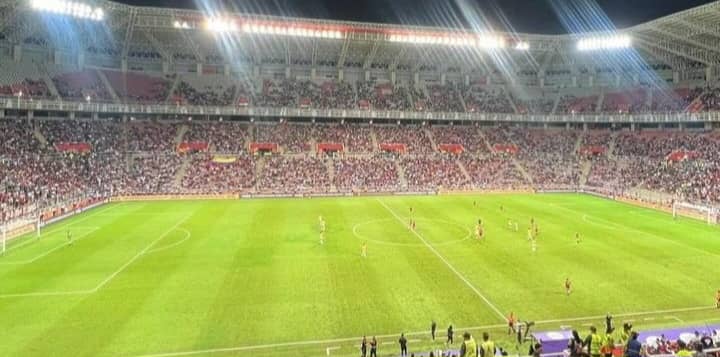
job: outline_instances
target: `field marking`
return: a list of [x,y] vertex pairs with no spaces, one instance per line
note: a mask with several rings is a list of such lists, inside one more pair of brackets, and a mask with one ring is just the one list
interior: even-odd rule
[[[45,252],[40,254],[33,258],[22,261],[18,261],[10,262],[0,261],[0,265],[24,265],[31,264],[40,259],[62,248],[72,245],[66,241],[63,241],[62,243],[53,248],[52,248]],[[95,227],[80,235],[76,238],[72,239],[72,243],[80,240],[101,229],[99,227]]]
[[192,235],[188,230],[181,228],[176,229],[179,231],[185,232],[185,237],[181,240],[172,244],[163,247],[152,249],[146,252],[145,254],[150,254],[155,253],[169,249],[174,248],[174,247],[179,245],[190,239]]
[[44,292],[24,293],[4,294],[0,294],[0,299],[30,297],[66,296],[67,295],[89,295],[97,292],[116,277],[139,258],[144,255],[158,242],[163,239],[169,234],[176,229],[189,218],[193,215],[192,214],[188,214],[169,229],[163,233],[144,248],[118,269],[107,277],[92,289],[66,291]]
[[[361,240],[381,245],[408,247],[421,247],[424,245],[417,243],[403,243],[389,242],[365,238],[365,237],[357,232],[357,228],[366,225],[377,222],[394,221],[394,218],[384,218],[380,219],[375,219],[355,224],[352,229],[353,235],[357,238]],[[434,244],[434,246],[442,246],[451,245],[463,242],[472,238],[472,233],[470,229],[455,222],[443,220],[422,218],[418,218],[417,221],[428,221],[441,222],[451,226],[458,227],[466,231],[467,235],[462,238],[456,240]]]
[[[415,230],[407,229],[421,240],[428,249],[432,252],[461,280],[479,297],[500,317],[503,322],[507,321],[505,315],[486,297],[455,268],[431,245]],[[405,223],[401,217],[381,200],[377,199],[378,202],[389,212],[405,227]]]
[[[124,203],[120,203],[115,205],[110,204],[110,206],[102,208],[98,207],[99,209],[71,222],[61,225],[50,230],[50,232],[44,233],[41,231],[40,237],[54,233],[62,230],[84,221],[101,213],[120,206]],[[32,237],[27,237],[25,242],[15,244],[11,246],[6,249],[6,253],[11,251],[22,247],[31,243],[37,242],[37,240]],[[66,218],[67,220],[73,216]],[[26,234],[32,234],[31,232]],[[12,241],[13,239],[7,240]]]
[[[627,233],[635,233],[649,237],[653,237],[673,244],[674,245],[699,252],[703,254],[720,257],[720,254],[702,249],[691,245],[685,244],[679,241],[652,233],[627,225],[610,221],[600,217],[596,217],[588,214],[582,214],[582,220],[599,227]],[[569,209],[557,204],[549,203],[549,205],[571,212],[577,215],[581,215],[581,213],[575,210]],[[591,221],[594,220],[605,222],[605,224]],[[588,218],[592,218],[592,220],[588,220]]]
[[[177,357],[210,354],[235,352],[288,347],[294,347],[312,345],[325,345],[346,342],[359,341],[363,338],[361,337],[340,338],[323,340],[309,340],[269,344],[253,345],[197,350],[135,355],[130,357]],[[648,311],[644,312],[615,314],[614,317],[633,316],[638,316],[661,313],[660,314],[670,311],[678,312],[706,310],[716,310],[715,306],[704,306],[700,307],[686,308],[668,310]],[[595,316],[536,321],[536,325],[546,325],[561,322],[565,322],[589,320],[604,321],[606,316],[604,314]],[[508,324],[497,324],[493,325],[488,325],[471,327],[457,328],[454,330],[469,331],[473,331],[493,329],[506,328]],[[423,331],[409,332],[404,334],[407,336],[430,335],[429,329]],[[394,334],[376,335],[379,339],[398,337],[399,333]],[[396,344],[396,341],[382,341],[379,345],[387,345]],[[594,325],[591,323],[587,323],[582,326],[589,326]],[[441,334],[437,337],[444,337]]]

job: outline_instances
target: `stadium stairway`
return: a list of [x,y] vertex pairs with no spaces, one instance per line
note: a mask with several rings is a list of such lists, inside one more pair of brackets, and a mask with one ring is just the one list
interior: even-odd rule
[[379,146],[376,134],[375,135],[374,129],[373,131],[371,127],[370,134],[370,135],[373,147],[373,151],[371,152],[375,152],[379,151]]
[[494,153],[494,150],[492,146],[485,135],[484,134],[482,130],[478,129],[477,132],[478,134],[482,139],[485,144],[486,147],[490,153]]
[[432,134],[429,129],[425,128],[424,127],[423,131],[429,140],[429,141],[434,152],[439,152],[438,147]]
[[577,139],[574,148],[574,154],[577,155],[580,153],[580,149],[582,148],[583,141],[586,133],[583,131],[581,131],[580,134]]
[[[526,180],[527,181],[529,185],[534,186],[534,180],[532,176],[530,174],[522,165],[516,157],[512,156],[510,156],[510,158],[518,171],[519,171]],[[511,143],[519,148],[522,146],[518,145],[512,137],[508,136],[508,138]]]
[[179,190],[182,186],[182,182],[190,165],[192,161],[191,155],[185,155],[181,164],[177,171],[173,180],[173,186]]
[[54,82],[48,72],[47,69],[39,64],[37,64],[38,72],[39,73],[41,73],[43,79],[46,85],[53,96],[53,97],[57,98],[61,98],[61,97]]
[[457,95],[462,106],[463,110],[463,112],[468,112],[466,103],[464,99],[464,97],[460,91],[458,89],[457,94]]
[[398,172],[398,178],[402,188],[407,188],[407,181],[403,167],[400,164],[399,160],[393,160],[394,165],[395,164],[397,172]]
[[261,155],[256,158],[255,163],[255,173],[254,171],[255,180],[254,189],[257,189],[260,181],[261,174],[264,169],[265,164],[265,160],[266,160],[264,156]]
[[182,142],[185,135],[188,132],[189,128],[188,126],[183,124],[179,126],[177,132],[176,136],[174,140],[174,143],[176,147]]
[[594,112],[601,112],[603,109],[603,105],[605,97],[605,91],[603,90],[602,89],[598,97]]
[[616,144],[617,132],[612,132],[610,138],[609,144],[608,145],[608,149],[606,155],[608,159],[612,160],[616,160],[616,157],[614,153],[615,151]]
[[518,114],[519,114],[519,110],[517,106],[513,100],[510,91],[504,85],[503,87],[503,91],[506,98],[510,104],[513,109],[513,113]]
[[95,70],[95,71],[97,75],[100,79],[107,91],[111,96],[113,100],[113,102],[117,103],[121,102],[120,98],[117,94],[115,90],[107,78],[104,72],[98,69]]
[[550,114],[556,114],[560,101],[561,97],[560,93],[558,92],[554,101],[552,109]]
[[579,183],[580,187],[584,187],[586,184],[588,180],[592,167],[592,161],[585,159],[581,161],[581,174],[579,179]]
[[465,177],[468,183],[472,183],[473,182],[470,175],[467,170],[465,166],[462,162],[461,160],[455,160],[456,163],[462,173]]
[[335,172],[334,161],[331,159],[327,159],[326,158],[325,163],[327,169],[329,180],[331,184],[331,189],[336,192],[335,179]]
[[169,103],[170,101],[173,97],[178,85],[179,85],[180,81],[180,77],[179,75],[175,75],[175,77],[169,90],[168,89],[168,94],[166,100],[165,98],[165,103]]
[[33,130],[32,133],[36,140],[40,143],[43,148],[46,148],[49,144],[47,140],[40,130],[39,126],[36,125]]

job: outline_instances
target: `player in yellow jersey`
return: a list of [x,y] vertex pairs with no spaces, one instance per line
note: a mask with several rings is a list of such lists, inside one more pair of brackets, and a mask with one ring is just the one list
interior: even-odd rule
[[367,256],[367,243],[365,242],[364,241],[361,247],[361,256],[364,258],[368,257]]
[[481,241],[482,240],[484,236],[484,232],[481,219],[478,219],[478,221],[475,228],[476,239],[479,241]]

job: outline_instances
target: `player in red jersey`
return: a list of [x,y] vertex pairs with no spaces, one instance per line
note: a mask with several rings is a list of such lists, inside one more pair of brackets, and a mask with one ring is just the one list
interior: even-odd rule
[[515,317],[513,312],[510,312],[510,313],[507,320],[508,324],[508,335],[514,334],[515,330],[516,317]]

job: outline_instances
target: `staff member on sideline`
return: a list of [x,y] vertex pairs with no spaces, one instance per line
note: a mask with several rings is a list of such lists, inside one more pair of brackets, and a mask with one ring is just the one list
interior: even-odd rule
[[465,332],[463,335],[463,342],[460,349],[460,357],[478,357],[477,350],[477,345],[475,341],[469,333]]

